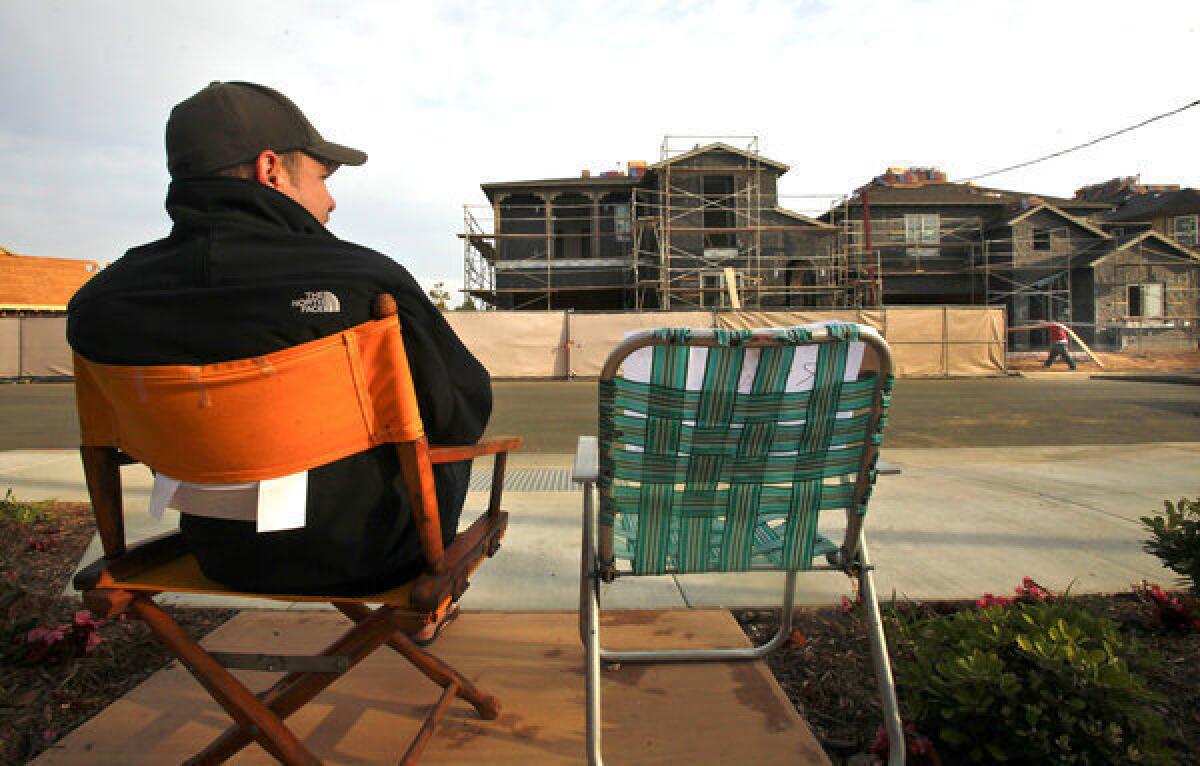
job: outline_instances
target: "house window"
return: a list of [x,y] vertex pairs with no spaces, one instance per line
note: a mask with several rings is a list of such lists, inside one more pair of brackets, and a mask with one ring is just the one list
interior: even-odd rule
[[617,242],[626,243],[630,241],[630,234],[632,229],[629,204],[615,204],[612,206],[614,218],[614,232]]
[[1128,316],[1132,318],[1162,318],[1164,301],[1164,285],[1159,283],[1128,285]]
[[[701,276],[701,306],[724,308],[730,306],[728,277],[725,271],[704,272]],[[736,273],[734,280],[734,288],[740,296],[743,286],[742,273]]]
[[1200,244],[1200,238],[1198,238],[1198,219],[1200,219],[1200,215],[1193,214],[1173,217],[1172,222],[1172,237],[1179,243],[1187,246],[1194,247]]
[[[701,186],[703,202],[702,220],[704,229],[733,229],[736,225],[736,210],[734,177],[725,175],[704,175]],[[705,247],[718,248],[737,247],[734,232],[705,231]]]
[[904,215],[905,229],[905,243],[910,244],[939,244],[939,214],[908,214]]
[[1033,251],[1049,251],[1052,249],[1051,244],[1051,233],[1050,229],[1039,228],[1033,230]]

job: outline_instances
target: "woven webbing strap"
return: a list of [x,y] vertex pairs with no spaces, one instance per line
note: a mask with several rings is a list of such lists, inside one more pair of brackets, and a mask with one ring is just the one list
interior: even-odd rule
[[[799,346],[812,343],[811,333],[802,327],[772,330],[766,336],[780,345],[748,348],[746,341],[764,339],[764,331],[718,330],[708,348],[689,345],[693,332],[687,329],[657,329],[653,337],[666,343],[654,346],[648,382],[618,378],[600,383],[601,535],[613,532],[616,556],[628,560],[634,573],[741,571],[753,568],[807,569],[814,555],[825,552],[816,533],[819,511],[849,508],[854,502],[854,485],[826,480],[858,474],[871,427],[876,384],[874,376],[844,383],[849,345],[860,337],[857,325],[830,325],[832,341],[819,343],[811,363],[801,356],[801,372],[813,380],[807,390],[787,390]],[[697,391],[686,388],[690,368],[698,367],[691,354],[705,354],[702,381]]]

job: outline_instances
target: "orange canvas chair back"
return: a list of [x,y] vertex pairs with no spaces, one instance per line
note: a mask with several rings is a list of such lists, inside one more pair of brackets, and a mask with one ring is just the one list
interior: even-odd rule
[[263,356],[205,365],[135,366],[98,364],[75,355],[77,400],[84,446],[117,448],[154,469],[179,480],[202,483],[234,483],[275,478],[310,469],[382,444],[419,441],[424,434],[398,320],[395,315],[356,326],[343,332]]

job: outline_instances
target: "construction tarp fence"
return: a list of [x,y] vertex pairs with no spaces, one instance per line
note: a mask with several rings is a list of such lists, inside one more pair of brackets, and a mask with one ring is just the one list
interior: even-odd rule
[[824,321],[850,321],[871,326],[883,335],[891,347],[897,375],[905,377],[931,377],[984,376],[1002,374],[1005,370],[1005,316],[1002,308],[958,306],[932,306],[928,307],[885,307],[868,309],[818,310],[795,312],[725,312],[716,314],[717,326],[732,329],[749,329],[759,327],[784,327]]
[[[557,379],[598,376],[608,354],[629,332],[658,327],[726,328],[735,329],[793,326],[825,321],[850,321],[874,327],[890,342],[898,375],[905,377],[969,377],[999,375],[1005,372],[1005,316],[1002,308],[958,306],[926,306],[836,310],[762,311],[622,312],[522,311],[448,312],[445,317],[464,343],[495,378]],[[0,318],[0,378],[64,378],[72,376],[70,353],[65,341],[65,319],[60,317]]]
[[54,378],[70,378],[73,373],[70,351],[65,340],[66,319],[62,317],[2,317],[0,321],[0,378],[22,378],[31,379]]
[[567,357],[567,325],[565,312],[510,311],[491,311],[487,312],[447,312],[445,317],[467,347],[494,377],[565,378],[569,372]]
[[659,327],[675,327],[744,329],[793,326],[825,321],[856,322],[874,327],[886,338],[892,348],[897,374],[906,377],[973,377],[1005,374],[1005,317],[1003,308],[989,307],[930,306],[776,312],[762,311],[630,312],[457,312],[447,315],[459,336],[495,377],[597,377],[608,354],[631,331]]

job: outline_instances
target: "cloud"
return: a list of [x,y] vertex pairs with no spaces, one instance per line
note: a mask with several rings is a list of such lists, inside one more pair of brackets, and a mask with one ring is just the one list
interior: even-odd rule
[[[369,151],[366,167],[342,169],[334,178],[334,232],[397,257],[423,282],[461,277],[461,203],[482,202],[481,181],[576,175],[582,168],[607,169],[632,159],[654,160],[663,134],[759,134],[765,154],[793,166],[780,185],[784,194],[844,193],[891,164],[938,164],[956,177],[1010,164],[1113,130],[1196,97],[1183,74],[1194,69],[1197,12],[1193,3],[1175,2],[1137,8],[1106,2],[976,4],[938,0],[915,2],[582,2],[439,3],[175,2],[47,3],[0,5],[0,63],[8,74],[0,84],[6,115],[1,131],[0,242],[27,253],[107,258],[138,242],[165,234],[161,130],[170,106],[214,79],[246,79],[276,85],[293,98],[327,137]],[[1200,160],[1192,150],[1200,109],[1091,150],[991,180],[995,185],[1065,195],[1082,183],[1140,171],[1146,180],[1198,184]]]

